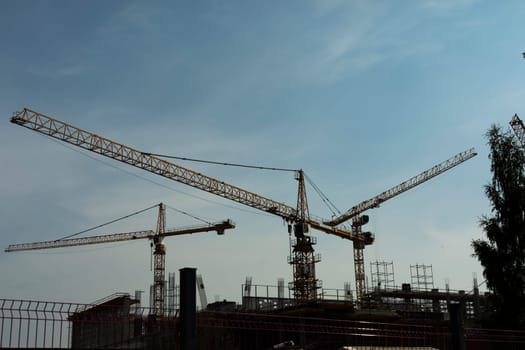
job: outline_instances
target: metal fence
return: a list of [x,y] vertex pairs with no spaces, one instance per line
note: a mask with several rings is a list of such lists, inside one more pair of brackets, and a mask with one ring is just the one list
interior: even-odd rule
[[[0,348],[160,348],[179,349],[180,327],[177,317],[169,316],[157,317],[150,315],[150,308],[137,307],[124,298],[113,300],[103,304],[82,304],[42,301],[0,299]],[[369,322],[283,315],[230,312],[204,311],[197,314],[197,349],[237,349],[264,350],[274,348],[278,343],[284,349],[347,349],[452,349],[449,327],[432,325]],[[525,349],[525,332],[466,328],[465,333],[465,349]]]
[[68,315],[73,313],[78,306],[73,304],[38,301],[1,299],[0,302],[0,347],[5,348],[22,348],[69,347],[70,331],[70,324],[68,319]]

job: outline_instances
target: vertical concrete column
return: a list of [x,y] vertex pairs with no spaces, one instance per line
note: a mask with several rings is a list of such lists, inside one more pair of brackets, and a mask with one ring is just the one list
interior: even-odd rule
[[449,305],[450,325],[451,334],[452,350],[465,350],[464,328],[463,315],[462,305],[459,303],[452,303]]
[[196,350],[196,268],[183,268],[178,271],[180,271],[180,314],[181,336],[181,350]]
[[[434,313],[439,313],[441,312],[441,308],[440,299],[438,298],[434,298],[432,301],[432,308]],[[438,295],[439,291],[439,289],[433,289],[430,291],[434,294]]]

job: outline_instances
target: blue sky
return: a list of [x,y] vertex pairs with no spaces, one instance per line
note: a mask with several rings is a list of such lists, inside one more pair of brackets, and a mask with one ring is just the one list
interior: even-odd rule
[[[481,268],[472,255],[471,240],[482,236],[478,217],[491,211],[482,191],[491,176],[484,134],[493,122],[506,128],[513,113],[522,114],[525,70],[522,16],[525,4],[520,1],[495,2],[478,0],[434,1],[200,1],[196,2],[72,1],[34,2],[4,1],[0,3],[0,106],[4,121],[0,127],[0,242],[3,248],[13,243],[56,239],[161,202],[210,220],[234,219],[238,227],[221,238],[209,233],[168,239],[167,272],[190,266],[199,268],[211,299],[240,300],[241,285],[247,275],[257,284],[275,284],[278,277],[291,282],[292,269],[285,261],[289,251],[286,226],[277,218],[120,164],[82,153],[8,122],[13,112],[27,107],[141,150],[192,158],[304,170],[341,211],[375,195],[468,148],[475,147],[480,155],[370,212],[369,229],[376,234],[376,243],[365,250],[366,272],[370,276],[370,261],[393,261],[396,284],[410,282],[410,264],[432,264],[435,287],[471,290],[473,272],[482,280]],[[148,242],[126,243],[17,254],[0,253],[0,297],[89,302],[117,291],[147,290],[152,278]],[[181,162],[179,164],[290,205],[295,205],[297,185],[291,174]],[[316,271],[325,288],[343,288],[344,282],[354,282],[351,242],[316,232],[321,260]],[[111,226],[96,234],[132,231],[155,228],[156,212]],[[332,215],[310,186],[307,190],[311,214],[324,218]],[[199,223],[168,209],[168,227]]]

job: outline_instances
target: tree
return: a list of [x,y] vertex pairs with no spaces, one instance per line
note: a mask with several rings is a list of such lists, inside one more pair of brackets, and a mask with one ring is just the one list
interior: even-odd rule
[[472,242],[474,252],[473,256],[477,257],[484,269],[483,274],[491,294],[490,301],[492,312],[490,320],[491,326],[510,329],[525,328],[525,173],[525,159],[524,152],[515,139],[509,132],[502,132],[500,127],[492,126],[486,134],[490,150],[491,170],[493,174],[492,181],[485,188],[485,192],[491,204],[491,214],[482,216],[480,220],[480,224],[488,240],[479,239]]

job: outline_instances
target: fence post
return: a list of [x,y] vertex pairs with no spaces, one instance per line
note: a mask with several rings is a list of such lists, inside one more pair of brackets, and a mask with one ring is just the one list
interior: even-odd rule
[[182,268],[180,271],[180,313],[181,335],[181,350],[196,350],[196,268]]
[[464,328],[463,317],[463,311],[460,303],[450,303],[449,306],[449,313],[450,325],[452,348],[454,350],[465,350]]

